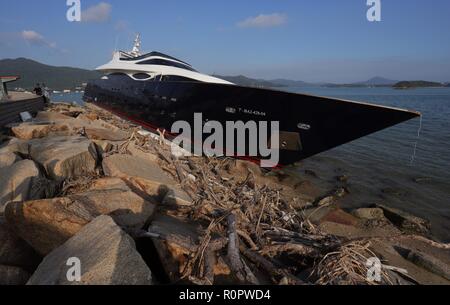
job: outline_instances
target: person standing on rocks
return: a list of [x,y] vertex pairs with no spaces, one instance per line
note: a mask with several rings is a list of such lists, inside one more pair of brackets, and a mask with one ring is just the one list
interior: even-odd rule
[[36,95],[41,96],[43,95],[42,90],[42,88],[41,88],[39,83],[37,83],[34,89],[33,90],[33,91]]

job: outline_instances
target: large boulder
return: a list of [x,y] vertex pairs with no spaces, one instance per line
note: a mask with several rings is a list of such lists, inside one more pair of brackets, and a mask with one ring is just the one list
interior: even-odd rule
[[142,229],[153,213],[155,206],[134,193],[119,179],[102,179],[94,183],[91,189],[85,193],[68,196],[67,198],[60,198],[23,202],[17,202],[8,204],[5,210],[5,215],[8,222],[18,235],[28,242],[35,250],[44,255],[61,245],[97,216],[102,215],[111,215],[120,226],[131,232]]
[[46,137],[50,135],[69,135],[70,131],[67,125],[58,125],[50,123],[48,124],[24,123],[12,128],[12,133],[18,138],[24,140],[29,140],[38,138],[42,138]]
[[5,211],[5,216],[9,225],[14,231],[40,254],[44,256],[62,244],[79,231],[85,225],[90,222],[93,218],[91,211],[87,210],[80,202],[74,201],[68,198],[51,199],[23,202],[12,202],[7,205]]
[[28,141],[19,139],[17,138],[12,138],[10,141],[0,146],[0,154],[3,153],[15,153],[21,155],[28,155],[29,153]]
[[436,258],[426,253],[419,251],[409,251],[406,257],[406,259],[412,262],[418,266],[425,269],[446,279],[450,281],[450,266]]
[[[69,198],[75,201],[81,202],[84,206],[95,214],[100,215],[110,215],[116,222],[119,225],[127,231],[133,232],[142,229],[153,214],[155,209],[155,205],[139,196],[133,192],[123,183],[115,182],[119,179],[107,179],[102,179],[93,186],[90,191],[81,194],[71,195]],[[108,187],[102,186],[102,184],[110,185]]]
[[357,226],[358,224],[358,219],[352,215],[339,208],[334,208],[329,211],[320,221],[320,223],[328,222],[340,224],[348,226]]
[[16,162],[22,159],[16,154],[12,152],[2,152],[4,153],[0,153],[0,169],[11,166],[12,165]]
[[157,155],[152,153],[146,152],[142,150],[137,146],[136,145],[131,143],[127,148],[128,151],[132,156],[137,157],[146,161],[147,162],[151,162],[155,163],[158,162],[159,158]]
[[33,182],[33,178],[39,177],[39,170],[34,162],[30,160],[22,160],[8,167],[1,169],[0,178],[0,213],[3,212],[5,204],[11,201],[25,201],[30,199],[30,195]]
[[384,213],[382,209],[378,208],[360,208],[355,210],[351,213],[356,217],[365,220],[381,220],[385,219]]
[[115,154],[104,159],[102,164],[105,175],[115,177],[119,177],[127,181],[133,188],[136,193],[141,193],[146,194],[156,201],[167,204],[184,205],[192,205],[190,197],[178,186],[176,182],[163,171],[156,162],[153,162],[149,159],[145,160],[141,158],[128,155]]
[[57,112],[47,111],[41,111],[40,113],[39,111],[35,118],[35,121],[44,122],[56,122],[68,120],[72,120],[74,118],[65,115],[61,113]]
[[134,157],[129,155],[121,154],[115,154],[104,159],[102,164],[105,175],[110,176],[123,178],[134,177],[139,177],[147,180],[154,181],[159,181],[164,184],[168,185],[172,185],[176,182],[167,175],[166,175],[156,162],[150,162],[145,160],[138,157]]
[[13,266],[10,266],[0,265],[0,286],[7,285],[25,285],[30,277],[30,274],[21,268]]
[[122,141],[128,139],[129,137],[127,133],[119,130],[111,130],[104,128],[85,127],[85,131],[86,135],[89,139],[94,140],[99,140],[118,141]]
[[40,258],[34,250],[24,241],[17,236],[7,225],[3,217],[0,217],[0,265],[14,266],[22,268],[29,271],[34,270],[40,262]]
[[[133,239],[124,232],[114,223],[113,219],[107,216],[100,216],[85,227],[60,247],[51,252],[40,265],[29,281],[28,285],[152,285],[152,277],[151,272],[137,251]],[[70,258],[77,258],[81,264],[81,279],[79,282],[75,281],[69,281],[67,275],[72,266],[66,264]]]
[[407,213],[403,211],[383,205],[377,205],[375,206],[383,210],[384,214],[387,219],[401,230],[405,232],[414,233],[424,234],[428,234],[430,230],[431,226],[429,221]]
[[63,180],[67,178],[74,178],[95,173],[95,169],[97,160],[97,152],[94,144],[86,138],[78,136],[62,136],[60,137],[50,137],[38,140],[31,141],[30,146],[30,154],[31,158],[43,166],[46,170],[48,175],[55,180]]

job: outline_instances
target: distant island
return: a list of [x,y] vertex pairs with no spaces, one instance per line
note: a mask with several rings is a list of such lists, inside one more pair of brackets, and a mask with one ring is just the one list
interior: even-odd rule
[[393,80],[377,76],[370,79],[366,81],[347,84],[335,84],[329,83],[330,84],[325,84],[322,86],[335,88],[356,87],[390,87],[399,82],[398,80]]
[[398,89],[410,89],[417,88],[444,87],[449,87],[449,84],[441,83],[437,82],[423,81],[403,81],[396,83],[393,87],[393,88]]
[[[24,58],[18,58],[16,59],[6,59],[0,60],[0,75],[7,76],[14,75],[21,76],[20,80],[14,83],[15,89],[26,90],[30,90],[34,87],[36,83],[45,83],[51,90],[60,91],[66,91],[80,90],[90,79],[98,79],[102,74],[101,72],[84,69],[69,67],[59,67],[43,64],[33,60]],[[393,80],[377,76],[365,81],[346,84],[324,83],[311,83],[302,81],[285,79],[275,79],[269,80],[252,78],[241,75],[233,76],[213,75],[219,78],[227,80],[238,85],[260,88],[305,88],[318,87],[341,88],[359,88],[382,87],[392,87],[396,89],[405,89],[425,87],[449,87],[450,83],[444,83],[421,81],[401,81]]]

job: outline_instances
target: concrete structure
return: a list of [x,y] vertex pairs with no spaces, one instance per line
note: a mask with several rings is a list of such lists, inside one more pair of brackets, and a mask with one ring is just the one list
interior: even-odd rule
[[0,76],[0,82],[1,80],[0,87],[0,101],[4,101],[9,100],[8,92],[6,84],[10,82],[12,82],[17,80],[21,77],[15,76]]
[[34,94],[23,92],[8,92],[6,84],[17,80],[21,77],[17,76],[0,76],[0,128],[12,123],[19,122],[21,121],[20,113],[25,112],[29,112],[30,114],[34,114],[44,109],[45,105],[45,98]]

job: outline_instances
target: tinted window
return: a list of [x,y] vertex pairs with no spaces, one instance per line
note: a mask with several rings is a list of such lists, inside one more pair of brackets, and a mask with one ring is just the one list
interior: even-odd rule
[[161,59],[149,59],[151,60],[147,60],[139,62],[136,64],[147,65],[162,65],[175,67],[179,68],[196,72],[194,69],[186,65],[179,63],[165,60]]
[[150,52],[152,53],[145,54],[137,57],[133,57],[123,58],[120,60],[129,61],[133,61],[147,58],[153,56],[163,57],[166,58],[178,61],[179,62],[181,62],[189,66],[187,63],[171,56],[158,52]]
[[144,80],[150,78],[150,75],[149,75],[145,73],[136,73],[138,74],[134,74],[133,76],[135,79]]

